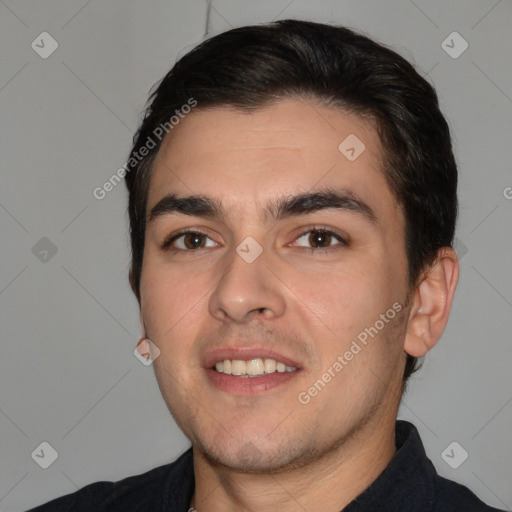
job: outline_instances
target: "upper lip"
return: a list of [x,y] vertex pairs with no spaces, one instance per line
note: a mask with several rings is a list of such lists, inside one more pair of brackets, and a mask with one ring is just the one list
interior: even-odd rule
[[205,354],[202,360],[202,366],[205,368],[212,368],[217,362],[225,360],[249,360],[258,358],[265,359],[274,359],[278,362],[281,362],[288,366],[292,366],[296,368],[300,367],[298,362],[275,351],[260,347],[226,347],[215,349]]

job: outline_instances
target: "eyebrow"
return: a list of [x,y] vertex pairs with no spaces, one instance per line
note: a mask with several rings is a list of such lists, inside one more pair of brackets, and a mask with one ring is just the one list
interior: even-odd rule
[[[378,225],[378,219],[371,207],[360,198],[353,191],[346,189],[330,189],[293,195],[271,200],[262,214],[262,219],[268,223],[275,222],[289,217],[305,215],[322,210],[333,209],[356,213],[373,225]],[[201,195],[179,197],[175,194],[170,194],[163,197],[151,210],[148,216],[148,224],[163,215],[180,214],[214,219],[226,223],[226,214],[221,202],[216,199]]]

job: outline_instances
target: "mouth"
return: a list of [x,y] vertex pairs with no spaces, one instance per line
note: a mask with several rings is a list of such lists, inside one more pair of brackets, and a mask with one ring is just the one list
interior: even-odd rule
[[239,359],[227,359],[216,362],[214,366],[211,369],[217,372],[244,378],[251,378],[278,373],[294,372],[298,367],[286,365],[282,362],[271,358],[255,358],[247,361]]
[[289,381],[300,373],[302,369],[298,363],[286,357],[271,351],[263,351],[259,349],[220,349],[209,354],[203,362],[203,366],[210,381],[215,387],[234,395],[257,395],[268,391]]

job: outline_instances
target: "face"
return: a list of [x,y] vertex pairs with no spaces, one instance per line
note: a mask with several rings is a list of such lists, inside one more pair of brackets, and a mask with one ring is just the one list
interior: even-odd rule
[[[374,126],[355,115],[290,98],[250,114],[227,108],[196,110],[183,119],[165,139],[154,164],[148,199],[148,216],[141,282],[141,313],[147,336],[161,351],[153,366],[161,392],[177,423],[204,457],[228,467],[252,471],[274,470],[303,465],[345,443],[354,433],[386,418],[395,419],[405,355],[403,347],[406,324],[407,266],[404,244],[404,216],[385,181],[381,165],[382,149]],[[186,201],[191,196],[200,196],[204,201]]]

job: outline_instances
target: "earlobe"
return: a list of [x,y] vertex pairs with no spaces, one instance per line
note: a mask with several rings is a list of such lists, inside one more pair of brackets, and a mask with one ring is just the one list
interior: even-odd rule
[[414,292],[404,345],[405,352],[414,357],[421,357],[434,347],[441,336],[447,324],[456,287],[458,282],[459,270],[458,258],[454,250],[448,247],[444,247],[440,250],[434,263],[425,274],[422,280]]

